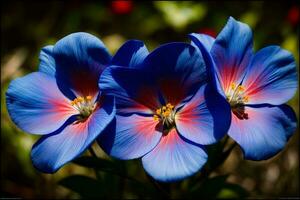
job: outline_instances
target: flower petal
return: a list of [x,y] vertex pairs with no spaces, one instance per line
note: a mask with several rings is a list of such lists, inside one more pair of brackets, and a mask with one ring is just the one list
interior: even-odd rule
[[152,177],[157,180],[166,182],[179,180],[190,176],[195,173],[206,163],[207,159],[207,155],[203,148],[181,138],[175,129],[173,129],[166,135],[164,135],[159,143],[152,151],[147,154],[142,158],[142,162],[143,166],[147,172]]
[[151,117],[146,117],[134,114],[133,115],[124,117],[122,116],[116,115],[115,119],[105,131],[99,138],[98,140],[102,148],[110,155],[117,158],[126,160],[131,159],[139,158],[147,153],[155,147],[159,141],[162,135],[162,127]]
[[67,119],[73,115],[78,114],[78,111],[71,106],[68,99],[62,94],[58,88],[54,77],[52,77],[44,73],[39,72],[35,72],[12,81],[6,93],[6,98],[7,108],[11,118],[18,127],[27,132],[34,134],[48,134],[56,130],[62,126]]
[[210,36],[205,34],[192,33],[188,36],[192,39],[191,45],[192,45],[197,48],[200,47],[194,42],[198,41],[202,43],[201,44],[205,47],[208,52],[210,52],[210,51],[212,47],[214,42],[215,42],[215,38],[214,38]]
[[145,58],[149,53],[146,47],[142,41],[136,40],[130,40],[123,44],[112,59],[112,65],[121,66],[136,67],[142,63]]
[[226,100],[220,95],[208,86],[204,85],[198,91],[195,95],[190,101],[186,103],[182,109],[176,113],[176,126],[181,135],[191,141],[199,144],[206,145],[214,143],[221,139],[227,132],[230,125],[231,116],[230,111],[230,107]]
[[99,86],[102,92],[106,94],[116,96],[116,101],[118,110],[118,114],[130,114],[135,113],[150,114],[160,105],[159,98],[159,93],[154,84],[153,79],[146,73],[140,69],[131,68],[125,67],[114,66],[110,66],[101,74],[99,82]]
[[53,51],[53,46],[51,45],[49,45],[43,48],[42,49],[39,56],[40,63],[39,66],[39,71],[47,74],[54,77],[55,75],[56,68],[55,65],[55,59],[54,59],[52,51]]
[[212,84],[220,94],[224,96],[226,99],[226,96],[224,92],[217,74],[218,73],[218,69],[217,69],[212,57],[210,53],[209,53],[213,44],[216,40],[210,36],[203,34],[199,34],[193,33],[188,35],[192,41],[192,45],[197,48],[196,49],[200,51],[203,58],[206,64],[206,68],[208,79],[208,83]]
[[241,147],[244,153],[244,158],[252,160],[264,160],[269,158],[273,156],[283,149],[288,139],[294,132],[296,128],[297,124],[295,115],[291,108],[285,105],[280,106],[264,106],[250,107],[246,106],[245,111],[248,115],[248,119],[241,120],[236,116],[232,113],[232,123],[228,133]]
[[256,104],[267,103],[275,105],[279,105],[285,103],[294,96],[298,86],[297,79],[296,64],[292,54],[289,52],[280,48],[279,46],[269,46],[258,51],[253,58],[249,66],[248,71],[243,82],[245,89],[246,94],[249,98],[249,104]]
[[252,34],[251,30],[248,25],[237,21],[234,18],[230,17],[227,23],[223,29],[217,37],[213,45],[211,50],[211,54],[216,65],[217,73],[219,79],[225,92],[230,88],[230,83],[240,84],[246,72],[246,68],[251,60],[252,54]]
[[71,99],[74,99],[75,97],[72,91],[74,91],[81,96],[89,96],[87,95],[95,96],[98,91],[98,80],[101,73],[109,62],[110,62],[111,58],[105,46],[99,39],[92,35],[87,33],[80,33],[71,34],[58,41],[55,45],[53,49],[53,54],[55,58],[56,64],[56,75],[58,84],[63,93]]
[[43,172],[48,173],[54,173],[65,164],[78,156],[87,149],[90,145],[97,137],[102,131],[111,121],[115,114],[115,110],[113,98],[109,97],[106,97],[101,105],[101,107],[94,112],[85,122],[69,124],[56,132],[52,134],[44,136],[34,145],[31,152],[31,156],[33,164],[37,169]]
[[189,99],[194,95],[201,85],[203,85],[207,79],[206,73],[205,64],[201,56],[197,50],[192,46],[185,43],[175,42],[162,45],[149,54],[146,58],[143,64],[143,69],[148,72],[148,76],[152,76],[155,81],[157,86],[161,91],[161,93],[164,98],[164,104],[168,103],[172,103],[174,105]]

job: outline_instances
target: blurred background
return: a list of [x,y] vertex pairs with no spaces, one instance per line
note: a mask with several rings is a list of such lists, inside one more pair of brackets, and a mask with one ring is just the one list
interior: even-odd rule
[[[91,177],[96,177],[92,169],[82,167],[73,163],[67,165],[53,175],[43,174],[33,168],[30,158],[30,148],[39,137],[27,134],[21,131],[13,124],[8,115],[5,104],[5,93],[11,80],[37,70],[39,62],[38,58],[40,49],[44,46],[52,44],[68,34],[79,31],[88,32],[99,37],[113,54],[127,39],[138,39],[144,41],[149,50],[152,50],[160,44],[173,41],[189,42],[187,35],[192,32],[205,33],[215,37],[225,24],[229,16],[248,24],[254,32],[254,46],[256,50],[269,45],[278,45],[292,52],[295,57],[299,73],[299,7],[295,4],[286,2],[277,3],[257,2],[192,2],[186,1],[180,2],[172,1],[144,2],[120,1],[101,3],[85,3],[77,1],[53,1],[45,2],[1,1],[1,193],[1,197],[44,198],[77,198],[81,195],[66,188],[66,184],[57,184],[61,180],[70,175],[83,175]],[[228,158],[210,177],[221,177],[218,182],[226,179],[227,183],[237,184],[243,188],[249,197],[253,198],[280,197],[299,197],[299,134],[297,130],[283,151],[270,160],[257,162],[243,160],[241,150],[236,146]],[[103,196],[128,198],[149,197],[145,191],[150,188],[140,185],[135,185],[124,179],[102,170],[99,174],[103,183],[99,190],[103,190]],[[127,170],[127,174],[137,178],[146,184],[147,178],[138,160],[124,162],[116,161]],[[173,198],[180,197],[189,185],[188,180],[168,186]],[[229,189],[221,188],[215,195],[219,197],[240,197]],[[299,120],[299,89],[293,99],[287,103],[294,108]],[[104,159],[108,159],[98,146],[94,146],[96,153]]]

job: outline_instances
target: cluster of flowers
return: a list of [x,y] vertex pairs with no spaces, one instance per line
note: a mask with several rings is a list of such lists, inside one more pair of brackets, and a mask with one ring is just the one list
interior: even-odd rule
[[176,42],[164,44],[149,53],[143,42],[136,40],[127,41],[112,57],[99,39],[87,33],[74,33],[65,37],[52,46],[46,46],[41,50],[39,70],[12,81],[6,93],[6,103],[11,118],[16,125],[27,133],[43,135],[33,147],[31,154],[33,165],[39,170],[46,173],[53,173],[86,150],[95,140],[106,153],[116,158],[125,160],[140,158],[144,168],[149,175],[160,181],[173,181],[185,178],[199,171],[208,158],[205,146],[216,143],[227,134],[241,147],[245,159],[256,160],[268,159],[283,149],[291,135],[295,132],[297,121],[293,110],[285,104],[297,91],[297,75],[295,61],[291,53],[276,46],[268,46],[254,53],[252,46],[252,31],[248,26],[230,17],[227,23],[216,38],[202,34],[190,34],[191,43]]

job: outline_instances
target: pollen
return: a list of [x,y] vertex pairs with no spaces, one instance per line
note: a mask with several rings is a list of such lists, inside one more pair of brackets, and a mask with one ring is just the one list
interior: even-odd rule
[[238,119],[243,120],[247,120],[248,118],[248,114],[246,113],[245,106],[246,103],[249,102],[249,98],[245,93],[245,87],[242,85],[238,85],[234,83],[231,83],[229,89],[227,89],[226,94],[227,101],[230,103],[231,109],[233,113]]
[[156,109],[155,114],[153,116],[154,121],[160,121],[167,127],[173,127],[175,123],[175,116],[174,105],[170,104],[172,103],[167,103],[167,104],[163,106],[160,108]]
[[92,98],[92,96],[87,96],[86,99],[90,101]]
[[229,88],[226,92],[226,97],[231,106],[234,107],[239,105],[243,105],[249,101],[249,97],[245,95],[245,87],[242,85],[238,85],[235,83],[231,83]]
[[230,87],[232,91],[233,90],[236,88],[236,84],[235,83],[231,83]]
[[94,110],[96,106],[97,105],[93,102],[92,101],[92,96],[89,96],[83,97],[80,96],[74,99],[74,100],[70,102],[70,106],[71,104],[77,111],[78,109],[79,115],[79,119],[82,120],[86,119],[87,118],[91,115]]

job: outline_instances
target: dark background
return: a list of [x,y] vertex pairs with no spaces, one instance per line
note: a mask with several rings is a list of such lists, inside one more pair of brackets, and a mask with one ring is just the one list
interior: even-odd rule
[[[5,104],[5,93],[8,85],[11,80],[37,70],[39,51],[44,46],[52,44],[70,33],[79,31],[88,32],[99,37],[113,54],[127,39],[138,39],[144,41],[149,50],[152,50],[160,44],[173,41],[189,41],[186,35],[192,32],[206,33],[215,36],[225,24],[229,16],[248,24],[254,32],[255,51],[269,45],[278,45],[292,52],[296,59],[299,72],[299,26],[299,7],[292,3],[284,2],[277,3],[257,2],[175,2],[159,1],[161,2],[86,3],[75,1],[70,2],[56,1],[43,2],[1,1],[1,7],[1,193],[1,197],[43,198],[75,198],[79,195],[56,183],[66,176],[78,174],[94,177],[95,175],[92,170],[72,164],[67,165],[53,175],[42,174],[33,168],[30,158],[30,151],[32,144],[39,138],[20,131],[11,121],[8,115]],[[243,160],[241,151],[237,146],[225,163],[209,176],[228,175],[227,182],[239,184],[248,192],[250,197],[299,197],[299,133],[294,134],[283,151],[272,159],[258,162]],[[105,183],[103,187],[109,191],[112,197],[134,198],[139,196],[121,179],[109,173],[100,172]],[[123,161],[122,165],[126,166],[128,173],[143,180],[147,179],[139,161]],[[299,91],[288,103],[295,109],[299,120]],[[217,197],[234,197],[231,190],[220,190]],[[188,180],[174,184],[173,188],[185,189]],[[103,158],[108,158],[99,148],[95,146],[97,155]],[[173,191],[172,198],[180,197],[179,192]],[[121,187],[115,187],[116,183]]]

